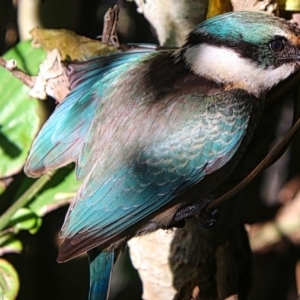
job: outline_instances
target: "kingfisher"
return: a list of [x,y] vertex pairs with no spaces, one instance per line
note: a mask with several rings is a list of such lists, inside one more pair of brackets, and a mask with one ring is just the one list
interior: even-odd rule
[[144,50],[118,53],[80,63],[70,63],[71,93],[58,105],[35,139],[24,169],[28,176],[37,177],[46,172],[74,162],[76,167],[76,177],[83,182],[68,210],[60,235],[64,240],[59,250],[58,261],[65,262],[87,251],[90,261],[90,300],[100,300],[107,299],[110,275],[118,252],[130,237],[147,233],[160,228],[169,228],[180,211],[194,203],[205,203],[208,195],[230,175],[246,150],[263,112],[265,93],[300,68],[300,29],[294,24],[274,16],[256,12],[232,12],[209,19],[195,27],[187,37],[185,43],[179,49],[154,51]]

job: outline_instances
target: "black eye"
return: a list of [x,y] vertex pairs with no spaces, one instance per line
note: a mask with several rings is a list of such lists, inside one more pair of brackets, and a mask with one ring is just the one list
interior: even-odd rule
[[283,50],[284,48],[284,44],[283,40],[279,39],[272,41],[269,45],[271,50],[274,52],[279,52]]

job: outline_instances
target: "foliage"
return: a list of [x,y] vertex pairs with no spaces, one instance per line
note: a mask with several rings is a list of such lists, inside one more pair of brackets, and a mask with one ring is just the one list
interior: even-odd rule
[[[69,203],[79,187],[79,182],[75,180],[74,172],[72,167],[65,168],[49,176],[45,175],[35,181],[26,177],[22,172],[31,145],[33,140],[46,117],[45,105],[39,100],[28,97],[29,88],[4,69],[0,69],[1,84],[0,89],[0,202],[1,213],[0,222],[0,255],[10,252],[22,252],[22,244],[15,235],[21,230],[26,230],[33,234],[37,232],[42,223],[42,218],[45,214],[62,205]],[[22,42],[3,56],[7,59],[15,59],[19,68],[30,74],[37,74],[39,66],[45,56],[45,51],[33,48],[29,42]],[[19,286],[18,276],[12,265],[2,258],[0,264],[0,299],[14,299],[18,292]],[[10,189],[14,189],[13,194]]]
[[115,47],[108,45],[97,40],[92,39],[82,36],[78,35],[74,32],[70,30],[64,29],[56,29],[58,30],[48,29],[35,28],[30,31],[33,38],[32,43],[34,47],[41,47],[45,50],[50,51],[54,49],[58,49],[61,55],[62,61],[84,61],[92,57],[96,57],[100,55],[107,55],[117,51]]
[[[21,171],[24,164],[33,139],[37,133],[41,124],[43,117],[42,107],[37,99],[30,99],[28,95],[29,89],[25,85],[8,73],[5,69],[1,68],[0,71],[1,84],[0,89],[0,156],[1,160],[0,169],[0,178],[7,178]],[[20,44],[8,52],[4,57],[6,59],[15,59],[19,67],[31,74],[36,74],[38,71],[38,67],[45,55],[44,51],[33,49],[28,41]],[[30,61],[30,57],[35,59]]]

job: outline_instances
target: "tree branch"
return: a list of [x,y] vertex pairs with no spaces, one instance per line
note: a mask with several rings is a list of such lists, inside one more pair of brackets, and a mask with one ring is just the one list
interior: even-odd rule
[[31,88],[33,87],[36,81],[36,77],[35,76],[31,76],[23,71],[17,67],[16,62],[15,60],[11,60],[7,61],[1,57],[0,58],[0,66],[3,67],[10,72],[13,76],[17,78],[27,86]]
[[51,178],[55,173],[57,171],[52,171],[47,174],[45,174],[35,181],[12,205],[1,215],[0,220],[0,231],[4,229],[8,224],[11,218],[16,212],[19,209],[27,205],[32,199],[43,187]]

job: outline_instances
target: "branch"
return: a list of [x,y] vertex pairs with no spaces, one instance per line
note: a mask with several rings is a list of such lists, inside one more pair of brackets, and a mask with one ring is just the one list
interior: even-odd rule
[[119,7],[120,6],[116,5],[112,8],[109,8],[104,17],[104,23],[102,36],[101,41],[104,43],[111,44],[115,46],[117,49],[120,46],[118,41],[117,34],[117,24],[119,17]]
[[34,86],[36,81],[36,77],[35,76],[31,76],[23,71],[17,67],[16,62],[15,60],[9,60],[7,61],[1,57],[0,58],[0,66],[5,68],[7,70],[14,76],[17,78],[27,86],[31,88]]
[[32,28],[37,27],[41,27],[42,23],[40,18],[39,13],[40,0],[30,1],[26,1],[20,0],[22,1],[17,1],[17,6],[18,28],[20,39],[21,40],[25,40],[30,39],[30,35],[29,33]]
[[23,195],[21,195],[19,199],[18,199],[1,215],[0,220],[0,231],[2,230],[8,225],[11,218],[16,212],[19,209],[27,205],[32,199],[43,187],[51,178],[55,173],[57,171],[52,171],[47,174],[45,174],[38,179],[25,191]]
[[235,11],[262,11],[266,12],[270,14],[274,14],[278,15],[278,5],[276,0],[260,0],[262,1],[254,0],[231,0],[234,12]]
[[[132,262],[134,266],[138,271],[142,281],[143,281],[143,300],[150,300],[173,299],[176,293],[176,291],[173,285],[173,275],[169,263],[169,254],[171,245],[176,229],[170,230],[163,230],[161,229],[151,234],[147,235],[142,238],[137,237],[131,239],[128,243]],[[152,281],[148,279],[152,277]]]
[[[0,65],[9,71],[14,76],[31,88],[29,95],[34,98],[45,100],[49,95],[58,102],[62,102],[69,93],[69,78],[66,70],[66,66],[61,62],[69,57],[73,60],[86,60],[97,55],[106,55],[111,52],[116,52],[120,45],[117,36],[117,25],[119,8],[116,4],[113,9],[109,8],[104,18],[104,26],[102,38],[102,42],[77,35],[74,32],[65,30],[45,30],[36,28],[31,31],[34,46],[42,46],[47,53],[45,60],[40,64],[38,76],[31,76],[18,68],[15,60],[6,61],[0,56]],[[79,47],[83,44],[83,48]],[[110,43],[114,46],[109,46]]]
[[196,25],[205,20],[209,1],[207,0],[198,1],[192,0],[182,0],[178,1],[168,0],[163,1],[161,0],[150,0],[146,1],[140,0],[133,0],[137,3],[139,13],[143,13],[145,17],[155,29],[158,37],[159,43],[161,46],[172,47],[177,47],[182,45],[187,35]]

